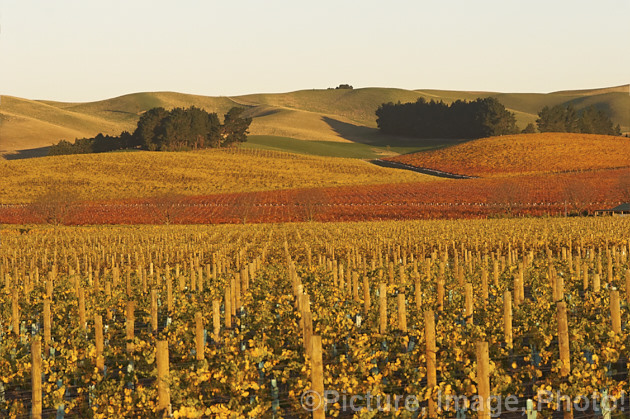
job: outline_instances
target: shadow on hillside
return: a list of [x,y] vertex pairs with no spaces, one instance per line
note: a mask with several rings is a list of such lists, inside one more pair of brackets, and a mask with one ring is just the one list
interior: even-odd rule
[[377,128],[373,128],[355,125],[327,117],[322,117],[322,120],[328,124],[335,132],[343,138],[350,141],[378,147],[404,147],[435,148],[448,146],[458,144],[468,140],[442,139],[423,139],[385,135],[381,133]]
[[260,118],[276,114],[282,111],[278,108],[268,107],[263,107],[257,106],[259,107],[250,107],[250,108],[246,110],[246,112],[249,116],[257,118]]
[[379,145],[375,137],[379,134],[378,129],[362,126],[355,125],[337,120],[329,117],[322,117],[322,120],[326,123],[339,135],[343,138],[353,142],[356,142],[371,145]]
[[17,150],[3,155],[4,159],[9,160],[16,160],[23,159],[40,157],[44,157],[48,155],[49,149],[49,145],[44,147],[35,148],[29,149]]
[[595,106],[595,108],[608,114],[612,116],[613,110],[610,103],[605,102],[601,101],[593,102],[592,97],[588,96],[583,97],[579,97],[568,101],[562,106],[566,106],[569,104],[573,105],[576,109],[581,109],[591,105]]

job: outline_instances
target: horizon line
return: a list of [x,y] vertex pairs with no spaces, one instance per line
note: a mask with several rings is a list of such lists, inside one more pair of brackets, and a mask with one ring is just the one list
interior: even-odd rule
[[[304,91],[318,91],[337,90],[329,87],[327,88],[306,88],[294,90],[282,91],[264,91],[232,95],[213,95],[174,90],[147,90],[131,92],[108,97],[90,100],[80,100],[76,101],[68,100],[60,100],[45,98],[39,98],[39,99],[0,93],[0,97],[2,96],[11,97],[33,101],[44,101],[64,103],[87,103],[103,101],[137,94],[148,93],[173,93],[206,97],[227,98],[232,98],[253,95],[265,95],[286,94]],[[630,95],[630,82],[628,83],[613,86],[578,88],[557,90],[546,92],[522,91],[475,90],[462,90],[442,88],[419,88],[409,89],[400,87],[384,86],[369,86],[355,87],[347,90],[380,89],[391,89],[404,90],[412,92],[429,91],[441,91],[454,92],[477,93],[502,94],[560,94],[564,93],[603,90],[627,87]]]

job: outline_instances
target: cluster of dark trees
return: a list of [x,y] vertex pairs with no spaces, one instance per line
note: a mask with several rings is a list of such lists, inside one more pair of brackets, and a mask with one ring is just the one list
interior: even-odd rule
[[118,136],[112,136],[100,134],[92,138],[78,139],[73,143],[63,140],[50,148],[49,155],[96,153],[132,148],[156,151],[176,151],[206,148],[226,147],[246,141],[251,118],[242,117],[243,108],[231,108],[225,115],[222,124],[216,113],[209,113],[204,110],[193,106],[189,108],[175,108],[169,111],[160,107],[151,109],[144,113],[139,120],[135,131],[131,133],[124,131]]
[[328,90],[352,90],[353,88],[353,86],[349,84],[341,84],[334,88],[328,88]]
[[378,126],[382,133],[420,138],[477,138],[498,135],[514,134],[518,131],[514,114],[510,112],[496,98],[480,98],[470,102],[459,100],[449,104],[432,100],[428,102],[423,98],[419,98],[415,103],[387,103],[380,106],[376,112]]
[[558,105],[551,107],[545,106],[538,114],[537,124],[539,132],[560,132],[583,133],[610,135],[621,135],[621,130],[619,125],[613,128],[613,123],[610,117],[607,113],[592,106],[586,108],[578,112],[570,103],[568,106]]
[[59,141],[59,143],[51,146],[49,150],[49,155],[85,154],[94,153],[98,153],[131,148],[136,148],[132,135],[128,131],[124,131],[118,136],[111,136],[100,133],[92,138],[86,138],[76,139],[74,143],[64,140]]

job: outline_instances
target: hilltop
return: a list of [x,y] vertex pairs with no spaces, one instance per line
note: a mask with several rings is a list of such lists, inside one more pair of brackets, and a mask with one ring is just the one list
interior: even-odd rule
[[72,103],[25,99],[8,96],[1,96],[0,113],[0,153],[44,147],[63,139],[72,141],[76,138],[91,137],[98,133],[117,134],[124,130],[133,130],[140,115],[151,107],[161,106],[166,108],[196,106],[221,115],[234,106],[246,107],[246,116],[254,117],[250,131],[252,147],[299,151],[303,148],[298,139],[313,142],[303,152],[327,155],[326,147],[320,148],[320,144],[326,142],[346,143],[350,145],[335,151],[343,150],[345,156],[367,158],[408,152],[441,145],[440,141],[426,142],[381,135],[376,128],[375,111],[381,103],[415,101],[420,97],[448,102],[460,99],[472,100],[478,97],[497,97],[508,109],[516,114],[518,125],[522,127],[536,119],[536,114],[544,105],[573,104],[578,110],[591,105],[610,111],[614,122],[620,124],[623,132],[630,131],[630,97],[627,85],[613,88],[558,92],[543,94],[451,91],[426,89],[410,90],[387,88],[365,88],[350,90],[319,89],[282,93],[256,94],[228,97],[212,97],[169,92],[153,92],[135,93],[105,100],[85,103]]

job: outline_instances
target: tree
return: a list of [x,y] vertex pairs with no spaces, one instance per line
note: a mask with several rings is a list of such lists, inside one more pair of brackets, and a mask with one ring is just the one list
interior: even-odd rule
[[613,127],[613,122],[607,113],[592,106],[588,107],[579,112],[570,104],[566,106],[558,105],[551,107],[545,106],[538,114],[537,124],[539,132],[565,132],[598,134],[609,135],[621,135],[620,126]]
[[573,105],[569,104],[564,111],[564,116],[565,132],[574,133],[579,132],[579,121],[580,119],[577,112],[573,106]]
[[525,134],[535,133],[536,132],[536,128],[534,124],[532,123],[528,123],[528,124],[521,132]]
[[510,112],[495,98],[480,98],[471,102],[458,100],[448,105],[443,102],[427,101],[420,97],[415,103],[389,103],[383,104],[376,110],[377,124],[382,133],[422,138],[477,138],[494,135],[502,135],[513,134],[517,132],[516,122],[514,114]]
[[123,131],[120,135],[120,140],[121,148],[124,149],[132,148],[135,146],[134,143],[133,135],[127,131]]
[[246,224],[250,219],[254,210],[254,208],[258,200],[258,195],[253,192],[246,192],[238,194],[234,198],[231,207],[228,213],[243,224]]
[[183,108],[174,108],[161,120],[157,128],[157,138],[158,150],[172,151],[188,149],[190,140],[193,135],[191,128],[191,118],[189,113]]
[[42,222],[49,224],[58,225],[63,224],[68,220],[77,198],[77,193],[67,188],[63,188],[55,185],[51,185],[29,205],[30,211]]
[[593,106],[590,106],[582,112],[579,124],[579,131],[583,133],[588,133],[608,135],[621,135],[619,124],[617,127],[613,127],[613,123],[609,116],[604,111],[600,110]]
[[160,221],[167,225],[180,222],[182,215],[186,214],[185,203],[185,196],[175,191],[169,191],[155,198],[155,205],[157,214],[160,216]]
[[190,146],[195,149],[200,148],[204,148],[210,145],[210,139],[214,133],[220,129],[220,124],[219,119],[216,113],[209,113],[195,107],[189,108],[190,120]]
[[133,135],[134,140],[133,144],[149,150],[156,150],[160,147],[157,141],[157,130],[163,119],[169,114],[163,107],[157,107],[148,110],[141,116]]
[[48,156],[62,155],[75,154],[73,144],[66,140],[61,140],[56,144],[52,144],[48,152]]
[[216,113],[209,113],[202,109],[193,106],[188,108],[175,108],[169,111],[160,107],[150,109],[141,116],[132,135],[124,130],[119,136],[104,135],[100,133],[93,138],[77,139],[74,144],[63,140],[51,147],[49,155],[88,153],[98,153],[127,148],[140,148],[153,151],[172,151],[197,149],[211,147],[218,147],[246,141],[248,129],[253,119],[242,117],[243,109],[234,107],[225,116],[225,123],[221,124]]
[[243,108],[234,107],[225,114],[224,119],[224,123],[221,130],[221,135],[222,139],[221,144],[223,146],[228,146],[246,141],[249,127],[252,121],[252,118],[244,118],[240,115],[244,112]]
[[[90,138],[84,138],[80,139],[76,139],[74,143],[71,143],[65,140],[61,140],[60,142],[56,144],[51,146],[49,150],[48,155],[52,156],[57,155],[82,154],[93,153],[94,151],[93,144],[94,146],[94,139]],[[99,136],[103,136],[100,133]]]
[[335,88],[335,89],[340,90],[345,90],[343,89],[352,90],[353,88],[353,86],[349,84],[340,84],[340,85]]
[[92,153],[99,153],[111,151],[120,149],[125,148],[122,142],[122,137],[125,132],[122,132],[120,136],[116,137],[107,135],[104,135],[100,133],[95,137],[89,140],[91,142],[90,146]]
[[538,114],[537,124],[539,132],[566,132],[566,124],[564,110],[562,106],[557,106],[551,107],[545,106]]
[[491,136],[515,134],[517,132],[516,121],[514,114],[508,111],[496,98],[488,97],[489,98],[478,99],[472,103],[477,102],[480,109],[475,115],[478,122],[480,124],[479,129],[483,136]]
[[310,189],[301,189],[296,192],[295,201],[301,207],[305,221],[314,221],[321,212],[322,210],[322,206],[326,200],[326,196],[325,191],[320,188],[314,188]]

